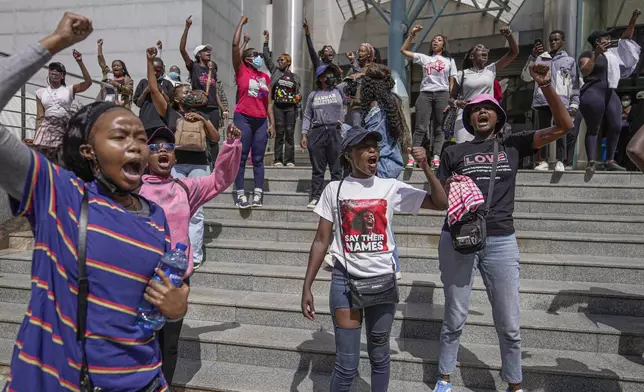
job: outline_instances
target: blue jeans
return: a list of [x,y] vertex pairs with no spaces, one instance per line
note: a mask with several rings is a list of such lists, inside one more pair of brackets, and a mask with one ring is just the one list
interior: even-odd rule
[[454,250],[450,233],[443,231],[439,242],[439,259],[442,283],[444,284],[445,305],[444,320],[441,331],[440,340],[441,350],[439,362],[439,374],[448,375],[455,371],[459,346],[459,340],[466,323],[475,269],[479,270],[484,282],[492,308],[493,317],[500,344],[502,367],[501,377],[507,382],[515,384],[522,382],[520,323],[520,299],[519,292],[520,280],[519,249],[515,235],[503,236],[491,236],[487,238],[486,248],[479,252],[469,255],[462,255]]
[[[360,358],[361,338],[361,328],[342,328],[338,326],[335,317],[335,309],[350,308],[350,296],[344,266],[337,261],[333,271],[330,292],[330,309],[334,323],[336,351],[336,360],[330,383],[330,392],[345,392],[349,391],[358,369]],[[366,333],[368,338],[367,347],[371,365],[371,392],[387,392],[390,376],[390,350],[389,339],[396,307],[395,303],[364,308],[362,312],[362,318],[366,326]]]
[[235,188],[238,190],[244,190],[245,166],[252,147],[252,157],[254,180],[254,189],[263,189],[264,185],[264,159],[268,138],[268,123],[266,118],[257,118],[244,115],[240,113],[235,113],[234,118],[234,125],[239,128],[242,132],[241,140],[242,144],[242,150],[239,170],[235,182]]
[[[200,264],[203,260],[203,249],[204,223],[205,217],[203,207],[200,207],[190,220],[189,231],[190,244],[193,252],[193,260],[194,264]],[[172,170],[172,176],[175,178],[194,178],[206,176],[210,174],[210,165],[176,164]]]

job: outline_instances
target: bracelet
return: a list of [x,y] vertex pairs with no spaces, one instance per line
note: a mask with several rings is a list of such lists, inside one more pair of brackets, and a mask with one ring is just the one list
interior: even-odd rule
[[544,88],[550,86],[551,86],[551,81],[547,81],[549,82],[543,84],[539,84],[540,89],[541,88]]

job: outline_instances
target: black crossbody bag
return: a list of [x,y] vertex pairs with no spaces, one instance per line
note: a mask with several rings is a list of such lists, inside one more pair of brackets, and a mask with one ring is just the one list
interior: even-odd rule
[[351,310],[360,310],[372,306],[384,304],[395,304],[399,303],[399,296],[397,282],[395,274],[395,268],[392,262],[392,273],[369,278],[357,278],[349,276],[348,265],[344,244],[342,240],[343,235],[342,228],[342,219],[340,209],[340,190],[344,180],[343,178],[339,184],[336,198],[338,222],[340,234],[340,246],[342,247],[345,269],[345,274],[350,294]]
[[496,179],[496,175],[498,160],[498,142],[495,138],[494,143],[494,153],[490,181],[485,208],[483,212],[478,211],[480,210],[467,212],[461,219],[453,224],[449,227],[453,245],[455,250],[462,254],[471,254],[480,251],[486,247],[487,232],[486,223],[486,218],[489,212]]
[[[78,254],[78,299],[77,322],[77,340],[80,344],[81,348],[80,388],[80,392],[102,392],[102,388],[94,386],[89,375],[87,359],[85,347],[86,339],[88,291],[88,281],[86,267],[88,214],[89,206],[89,198],[87,189],[84,189],[83,198],[80,211],[77,254]],[[149,385],[139,392],[154,392],[161,386],[161,382],[158,377]]]

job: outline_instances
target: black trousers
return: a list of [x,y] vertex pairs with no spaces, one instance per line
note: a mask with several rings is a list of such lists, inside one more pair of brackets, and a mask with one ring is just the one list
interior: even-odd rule
[[[167,383],[170,388],[172,387],[172,383],[176,367],[178,356],[178,351],[179,339],[183,323],[183,319],[175,322],[166,322],[162,329],[158,331],[157,336],[160,346],[162,357],[162,372]],[[184,282],[189,285],[189,278],[185,278]]]
[[332,180],[341,180],[343,171],[340,159],[341,155],[341,136],[335,125],[330,125],[326,126],[317,126],[312,128],[308,133],[308,147],[312,169],[311,199],[319,200],[324,188],[324,175],[328,165]]
[[[429,139],[429,147],[427,151],[429,157],[436,155],[440,156],[444,142],[444,133],[442,127],[443,119],[444,115],[443,110],[447,107],[449,99],[449,92],[445,91],[439,92],[420,92],[415,104],[416,116],[416,121],[413,133],[413,147],[421,146],[426,139]],[[431,135],[428,135],[428,129],[431,123]]]
[[284,164],[290,163],[294,163],[294,153],[295,149],[294,140],[294,135],[297,110],[296,105],[290,104],[275,104],[274,107],[275,129],[276,134],[275,145],[275,163],[280,162]]
[[[565,166],[572,166],[573,162],[574,152],[579,132],[579,128],[582,118],[580,111],[577,111],[573,120],[574,124],[574,128],[567,133],[564,137],[557,139],[556,144],[556,160],[563,162]],[[549,106],[535,108],[537,115],[537,129],[544,129],[552,126],[552,114]],[[549,145],[539,148],[537,161],[548,161],[549,153]]]

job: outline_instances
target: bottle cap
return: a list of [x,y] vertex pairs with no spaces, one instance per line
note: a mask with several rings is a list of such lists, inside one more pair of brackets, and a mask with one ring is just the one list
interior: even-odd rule
[[176,245],[176,249],[183,251],[186,251],[187,249],[187,245],[186,245],[182,243],[177,243]]

